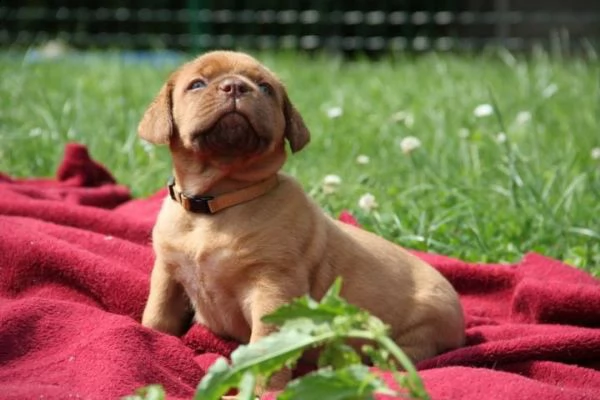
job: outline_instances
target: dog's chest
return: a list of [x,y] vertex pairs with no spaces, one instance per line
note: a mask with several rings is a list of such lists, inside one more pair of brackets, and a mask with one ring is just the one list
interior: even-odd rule
[[165,255],[173,267],[173,276],[184,288],[195,311],[195,318],[197,322],[205,325],[217,334],[233,337],[240,340],[246,339],[249,334],[249,330],[241,308],[242,303],[228,273],[232,264],[235,263],[233,252],[226,248],[211,250],[202,250],[194,254],[188,254],[178,251],[172,251]]

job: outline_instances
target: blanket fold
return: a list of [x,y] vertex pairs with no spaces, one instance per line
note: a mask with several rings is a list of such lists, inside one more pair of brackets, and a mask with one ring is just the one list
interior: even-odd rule
[[[195,325],[180,339],[144,328],[139,323],[148,291],[148,282],[153,260],[150,238],[151,229],[165,194],[164,189],[145,199],[132,199],[127,188],[117,184],[107,169],[92,159],[83,145],[68,145],[55,179],[16,179],[0,174],[0,397],[7,399],[45,398],[116,399],[150,383],[162,383],[171,399],[189,399],[208,367],[221,355],[228,356],[237,344],[218,337],[202,326]],[[421,362],[418,366],[432,399],[542,399],[547,400],[600,399],[600,282],[585,272],[532,252],[513,265],[469,263],[439,255],[414,252],[445,275],[459,291],[467,320],[467,346]],[[345,213],[340,217],[344,222],[355,223],[350,214]],[[382,378],[392,383],[390,374],[382,372]]]

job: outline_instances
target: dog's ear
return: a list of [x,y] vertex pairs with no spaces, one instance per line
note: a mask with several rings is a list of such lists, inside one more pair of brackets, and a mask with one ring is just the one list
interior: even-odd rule
[[284,113],[286,126],[285,129],[285,138],[289,141],[291,149],[293,153],[299,151],[307,145],[310,140],[310,133],[300,114],[291,103],[288,97],[285,95],[284,104]]
[[173,82],[170,78],[163,86],[156,97],[152,102],[145,112],[138,126],[138,135],[143,139],[154,144],[168,144],[173,132],[172,101],[172,94]]

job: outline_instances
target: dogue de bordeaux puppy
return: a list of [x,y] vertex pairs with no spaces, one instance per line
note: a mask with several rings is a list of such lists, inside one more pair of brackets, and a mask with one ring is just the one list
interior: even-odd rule
[[[251,56],[239,52],[213,51],[185,64],[171,75],[145,113],[139,125],[139,135],[150,143],[168,145],[172,156],[173,178],[153,231],[153,245],[156,257],[151,276],[150,293],[143,315],[142,325],[179,336],[187,329],[192,318],[217,334],[245,343],[254,342],[271,333],[275,328],[261,321],[262,317],[294,298],[307,294],[319,300],[338,276],[343,278],[341,295],[348,301],[369,311],[390,325],[392,338],[416,362],[462,345],[465,339],[463,314],[457,294],[448,281],[432,267],[394,244],[376,235],[330,218],[307,196],[298,182],[280,171],[286,160],[286,140],[292,153],[300,151],[310,141],[309,131],[278,78]],[[270,381],[269,390],[284,387],[291,374],[283,370]]]

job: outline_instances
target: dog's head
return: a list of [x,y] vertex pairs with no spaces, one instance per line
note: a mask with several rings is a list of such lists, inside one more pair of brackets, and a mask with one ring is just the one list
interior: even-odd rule
[[256,156],[282,146],[284,139],[288,140],[292,153],[301,150],[309,141],[310,135],[300,115],[291,103],[281,82],[264,66],[247,54],[225,51],[207,53],[184,65],[171,75],[145,113],[138,127],[139,136],[153,144],[176,144],[205,158],[221,158],[225,160]]

